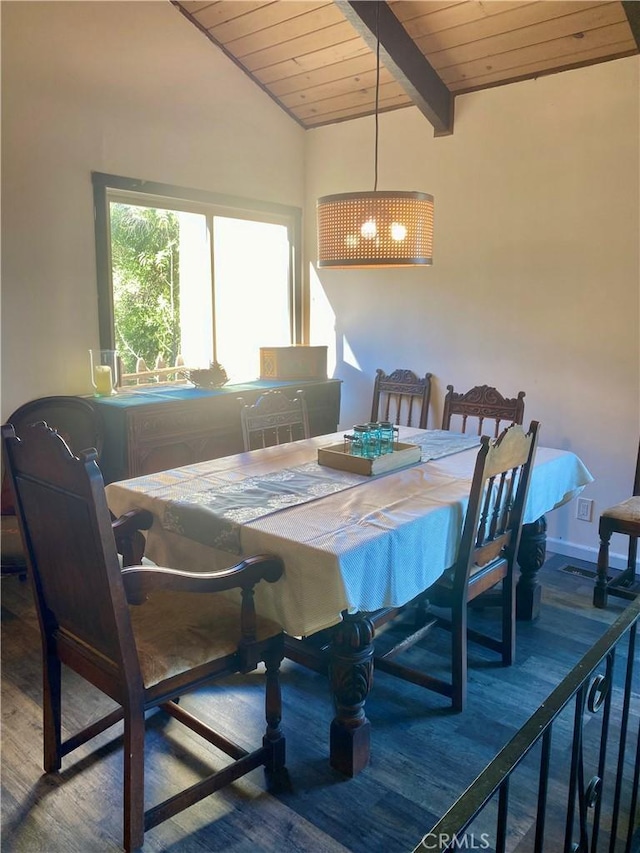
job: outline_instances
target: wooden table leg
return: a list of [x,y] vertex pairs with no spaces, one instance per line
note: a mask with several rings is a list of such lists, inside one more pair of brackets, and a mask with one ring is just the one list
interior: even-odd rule
[[336,713],[330,727],[330,763],[332,767],[347,776],[353,777],[368,765],[370,754],[370,724],[365,715],[364,705],[372,684],[373,670],[373,643],[374,629],[370,620],[362,614],[345,614],[341,623],[335,627],[330,648],[329,677]]
[[516,589],[516,611],[517,619],[531,621],[539,617],[541,597],[541,587],[538,581],[538,572],[544,563],[546,552],[546,535],[547,527],[546,518],[542,516],[534,522],[523,525],[520,544],[517,559],[520,569],[520,576]]

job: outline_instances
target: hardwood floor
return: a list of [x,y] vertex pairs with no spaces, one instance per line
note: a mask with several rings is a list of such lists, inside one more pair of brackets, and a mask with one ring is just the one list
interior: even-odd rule
[[[325,678],[286,660],[283,669],[284,728],[286,732],[290,789],[275,795],[268,793],[260,770],[146,833],[144,851],[252,851],[260,853],[411,851],[429,829],[623,609],[626,602],[612,598],[606,611],[591,607],[592,579],[560,570],[568,560],[552,556],[539,574],[543,584],[543,611],[536,623],[517,623],[517,661],[510,669],[499,666],[489,651],[470,645],[468,708],[461,714],[453,714],[442,697],[378,672],[366,710],[372,725],[372,764],[356,778],[348,781],[328,767],[328,727],[333,714]],[[122,748],[117,727],[97,738],[97,753],[86,747],[64,761],[62,773],[46,776],[42,770],[39,635],[28,586],[12,577],[2,577],[2,853],[95,853],[120,849]],[[172,791],[172,783],[196,780],[200,769],[219,761],[211,747],[160,713],[150,718],[147,739],[147,797],[149,803]],[[261,673],[251,674],[181,700],[234,735],[247,732],[247,747],[261,740],[263,728]],[[109,709],[110,701],[69,672],[64,672],[63,721],[70,729]],[[447,635],[434,635],[410,652],[417,660],[434,668],[447,666]],[[530,805],[523,802],[513,834],[527,840]],[[629,729],[638,735],[638,709],[636,701]],[[472,616],[485,621],[495,619],[489,608]]]

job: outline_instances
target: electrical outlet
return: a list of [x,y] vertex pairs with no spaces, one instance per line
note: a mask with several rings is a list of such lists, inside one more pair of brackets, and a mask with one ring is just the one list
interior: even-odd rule
[[593,499],[578,498],[576,510],[576,519],[591,522],[593,515]]

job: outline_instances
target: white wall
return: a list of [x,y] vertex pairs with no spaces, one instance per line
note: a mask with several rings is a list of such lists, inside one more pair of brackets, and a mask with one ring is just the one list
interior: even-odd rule
[[[595,500],[593,524],[575,520],[575,504],[548,515],[550,543],[556,550],[591,559],[597,546],[598,511],[630,493],[640,431],[639,58],[634,57],[457,98],[454,135],[435,139],[429,122],[414,107],[380,116],[379,189],[423,190],[435,196],[434,266],[428,269],[353,271],[309,270],[314,302],[312,343],[331,342],[336,349],[336,375],[344,379],[342,421],[346,428],[369,414],[374,369],[404,367],[435,374],[432,425],[439,426],[447,383],[462,391],[476,384],[490,383],[509,396],[526,390],[525,418],[541,420],[541,444],[575,450],[597,479],[583,494]],[[307,257],[315,260],[314,205],[318,195],[373,189],[373,117],[307,132]]]
[[168,2],[2,2],[2,418],[6,418],[22,402],[51,393],[89,394],[88,348],[99,346],[91,171],[102,172],[301,206],[303,202],[304,132]]

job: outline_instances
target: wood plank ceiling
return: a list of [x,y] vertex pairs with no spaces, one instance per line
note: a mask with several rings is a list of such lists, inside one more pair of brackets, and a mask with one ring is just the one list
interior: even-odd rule
[[420,0],[356,1],[338,0],[170,0],[199,30],[218,46],[305,129],[372,114],[375,110],[377,33],[380,41],[379,111],[385,111],[415,104],[429,118],[437,134],[453,132],[453,106],[455,95],[637,54],[640,46],[640,2],[609,0]]

